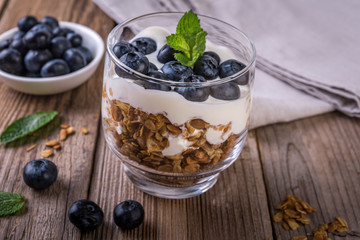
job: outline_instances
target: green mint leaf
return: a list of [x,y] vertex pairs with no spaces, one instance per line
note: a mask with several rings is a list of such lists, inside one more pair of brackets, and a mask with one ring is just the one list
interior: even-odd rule
[[22,195],[15,193],[6,192],[0,191],[0,216],[5,216],[14,214],[17,212],[22,209],[25,204],[25,197]]
[[55,116],[59,113],[55,111],[50,111],[52,112],[40,112],[20,118],[16,120],[7,127],[3,132],[0,137],[0,143],[3,144],[8,143],[25,136],[37,130],[48,123],[55,118]]
[[184,54],[182,53],[175,53],[174,55],[175,59],[181,63],[186,66],[191,66],[191,59]]
[[204,53],[205,49],[206,40],[205,42],[205,40],[207,33],[203,31],[198,33],[197,34],[195,39],[195,43],[192,50],[193,54],[193,58],[194,64],[200,56]]
[[[180,51],[185,53],[189,53],[190,52],[190,48],[184,37],[181,35],[172,34],[166,37],[169,46],[175,50]],[[189,55],[188,57],[190,57]]]
[[177,26],[176,33],[181,35],[190,34],[195,34],[198,32],[203,31],[200,25],[200,21],[196,14],[191,10],[187,12],[186,12],[180,20]]

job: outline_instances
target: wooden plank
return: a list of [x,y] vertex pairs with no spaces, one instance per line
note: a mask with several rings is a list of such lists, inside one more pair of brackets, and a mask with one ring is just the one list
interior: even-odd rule
[[[22,94],[10,89],[1,83],[0,88],[0,129],[4,129],[7,124],[20,117],[39,111],[58,110],[64,123],[68,123],[75,127],[77,133],[66,141],[61,151],[56,153],[51,159],[57,164],[59,171],[58,179],[54,186],[42,191],[35,191],[26,186],[22,179],[22,169],[27,162],[40,157],[40,153],[44,146],[45,139],[40,139],[36,148],[29,152],[25,152],[25,147],[0,147],[0,190],[21,193],[27,197],[27,211],[21,215],[1,218],[0,225],[0,239],[72,239],[80,237],[79,231],[70,223],[67,217],[67,209],[73,201],[87,197],[93,160],[94,150],[97,137],[101,100],[102,76],[103,62],[94,76],[90,78],[88,82],[75,90],[52,96],[33,96]],[[0,22],[0,28],[1,32],[16,26],[16,22],[21,17],[31,13],[39,18],[47,15],[54,16],[61,20],[72,21],[84,24],[96,30],[105,38],[114,25],[112,20],[107,17],[103,12],[90,1],[86,0],[53,1],[44,1],[38,0],[30,1],[10,0]],[[79,127],[86,127],[90,133],[85,136],[80,133]],[[50,139],[58,137],[58,129],[49,136]]]
[[[83,239],[265,239],[272,236],[272,232],[264,185],[254,132],[251,132],[240,158],[235,163],[222,173],[216,185],[206,193],[197,197],[179,200],[169,200],[157,198],[144,193],[134,187],[124,174],[122,164],[106,146],[102,131],[97,148],[96,158],[90,191],[90,199],[97,201],[104,211],[105,223],[95,232],[85,235]],[[114,223],[112,214],[115,206],[120,202],[129,199],[136,200],[143,204],[145,211],[145,222],[138,228],[131,231],[122,231]]]
[[282,200],[286,199],[287,194],[293,194],[310,203],[317,211],[309,215],[311,219],[311,224],[305,227],[301,227],[293,232],[284,230],[280,224],[273,224],[277,239],[288,239],[296,235],[303,235],[315,229],[321,223],[328,223],[334,220],[336,216],[341,216],[348,222],[351,230],[360,230],[360,156],[360,119],[349,118],[336,112],[324,115],[286,124],[278,124],[262,128],[257,130],[259,146],[269,200],[269,204],[272,216],[275,212],[275,208]]

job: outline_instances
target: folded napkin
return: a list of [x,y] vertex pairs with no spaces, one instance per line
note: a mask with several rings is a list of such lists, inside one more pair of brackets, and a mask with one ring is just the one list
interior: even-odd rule
[[360,74],[360,29],[357,25],[360,21],[360,1],[354,0],[337,1],[333,0],[304,1],[290,0],[286,1],[276,0],[264,0],[260,1],[244,0],[224,0],[220,1],[204,0],[181,0],[177,1],[143,0],[134,1],[122,0],[120,5],[117,0],[94,0],[95,3],[117,22],[151,12],[166,11],[187,11],[191,9],[198,13],[211,16],[230,23],[244,31],[255,43],[257,50],[257,70],[255,80],[253,107],[251,126],[255,127],[276,122],[288,121],[330,111],[335,108],[350,116],[360,117],[360,85],[358,81]]

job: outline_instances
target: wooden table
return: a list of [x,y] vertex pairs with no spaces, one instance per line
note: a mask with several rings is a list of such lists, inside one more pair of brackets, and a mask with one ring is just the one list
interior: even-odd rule
[[[65,142],[62,149],[51,158],[59,167],[59,176],[55,184],[46,190],[35,191],[26,186],[22,179],[22,169],[27,162],[40,157],[46,139],[37,140],[36,148],[28,152],[24,151],[29,145],[14,147],[0,146],[0,190],[21,193],[27,197],[26,210],[14,216],[0,218],[0,239],[264,239],[288,239],[296,235],[305,235],[320,224],[332,221],[338,215],[347,220],[351,230],[360,230],[360,121],[336,112],[283,124],[277,124],[251,130],[240,158],[221,175],[216,185],[203,195],[189,199],[177,200],[166,200],[147,195],[135,188],[124,175],[122,166],[106,145],[100,123],[101,94],[103,66],[103,62],[94,76],[86,83],[72,91],[52,96],[32,96],[23,94],[10,89],[1,83],[0,88],[0,129],[2,130],[15,119],[39,111],[56,110],[60,112],[62,122],[74,126],[77,132]],[[89,0],[42,1],[0,0],[0,31],[2,32],[15,26],[18,18],[31,13],[39,18],[50,14],[61,20],[72,21],[86,25],[97,31],[104,39],[116,24]],[[294,231],[285,231],[279,223],[273,223],[271,219],[276,212],[275,208],[289,194],[294,194],[308,202],[318,210],[310,215],[311,224]],[[71,203],[80,199],[90,199],[99,204],[104,211],[105,219],[101,227],[94,232],[82,234],[68,220],[67,211]],[[135,199],[143,204],[146,214],[144,223],[137,229],[130,231],[122,231],[114,223],[112,216],[113,208],[120,202],[128,199]],[[80,133],[79,127],[87,127],[89,134],[85,136]],[[47,139],[58,138],[58,131],[54,131]],[[329,236],[333,239],[344,239],[339,237]],[[346,239],[356,239],[349,236]]]

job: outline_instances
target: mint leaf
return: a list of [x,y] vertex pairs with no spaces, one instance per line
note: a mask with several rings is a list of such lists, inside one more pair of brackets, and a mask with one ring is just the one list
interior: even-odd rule
[[190,34],[195,34],[203,30],[200,25],[200,21],[196,14],[191,10],[190,11],[185,13],[184,15],[180,20],[177,26],[176,33],[177,34],[183,35]]
[[6,192],[0,191],[0,216],[3,216],[15,214],[17,212],[22,209],[25,203],[25,197],[22,195],[15,193]]
[[175,59],[184,65],[189,66],[191,65],[191,59],[186,56],[185,54],[181,53],[175,53],[174,55]]
[[55,111],[50,111],[52,112],[40,112],[20,118],[16,120],[7,127],[3,132],[0,137],[0,143],[3,144],[8,143],[25,136],[37,130],[48,123],[55,118],[55,116],[59,113]]
[[[181,35],[179,35],[173,34],[166,37],[168,44],[174,46],[173,49],[178,51],[185,52],[190,52],[190,48],[184,37]],[[191,56],[186,56],[189,57]]]

